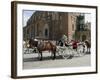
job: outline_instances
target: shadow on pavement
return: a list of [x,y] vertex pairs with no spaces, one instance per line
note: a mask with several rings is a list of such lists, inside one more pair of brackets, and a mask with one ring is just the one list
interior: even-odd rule
[[[36,61],[40,61],[38,57],[34,57],[36,58],[24,58],[23,61],[26,62],[31,62]],[[44,57],[43,56],[42,61],[53,60],[51,56],[46,56],[48,57]],[[59,59],[63,59],[62,56],[56,56],[56,59],[54,60]]]

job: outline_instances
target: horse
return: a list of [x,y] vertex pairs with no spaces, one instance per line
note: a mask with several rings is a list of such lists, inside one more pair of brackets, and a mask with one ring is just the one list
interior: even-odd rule
[[85,44],[87,48],[87,49],[86,53],[90,53],[90,50],[91,46],[90,42],[86,40],[85,43]]
[[37,47],[38,53],[39,51],[40,60],[42,60],[42,53],[43,51],[47,51],[52,52],[53,57],[53,61],[56,57],[56,45],[55,45],[50,41],[48,41],[46,42],[43,41],[39,43]]

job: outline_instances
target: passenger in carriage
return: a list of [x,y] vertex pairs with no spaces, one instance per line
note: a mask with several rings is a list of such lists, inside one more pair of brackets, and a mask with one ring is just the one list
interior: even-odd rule
[[68,47],[69,46],[67,41],[65,41],[65,46]]
[[58,43],[58,45],[62,47],[63,45],[63,44],[62,40],[59,40]]
[[77,44],[78,42],[74,40],[72,44],[74,50],[75,49],[77,52]]

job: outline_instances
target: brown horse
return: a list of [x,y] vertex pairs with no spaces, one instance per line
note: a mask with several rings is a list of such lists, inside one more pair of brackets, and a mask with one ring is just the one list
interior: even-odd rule
[[86,53],[90,53],[90,51],[91,45],[89,41],[85,41],[85,42],[87,49]]
[[42,60],[42,51],[47,51],[52,52],[53,58],[54,60],[56,57],[56,45],[55,45],[51,42],[49,41],[45,42],[43,41],[39,43],[37,47],[37,48],[39,52],[40,60]]

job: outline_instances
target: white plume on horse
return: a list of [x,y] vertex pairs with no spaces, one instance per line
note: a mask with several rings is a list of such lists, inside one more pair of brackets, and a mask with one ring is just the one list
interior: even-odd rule
[[38,41],[39,40],[35,38],[34,41]]

